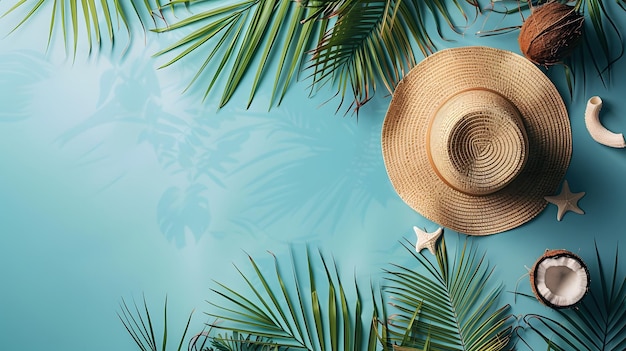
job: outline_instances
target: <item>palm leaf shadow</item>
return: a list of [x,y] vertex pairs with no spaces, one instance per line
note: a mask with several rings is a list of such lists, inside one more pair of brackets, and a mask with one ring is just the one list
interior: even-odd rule
[[[162,91],[156,72],[138,60],[117,65],[103,73],[97,105],[94,113],[59,135],[55,141],[62,146],[67,146],[79,137],[86,137],[103,126],[124,127],[123,134],[136,135],[136,144],[148,144],[162,169],[173,177],[182,178],[182,184],[173,184],[164,191],[155,207],[158,226],[165,238],[180,247],[187,244],[186,236],[191,233],[197,242],[208,230],[210,222],[210,193],[209,186],[214,184],[225,189],[225,175],[233,164],[238,164],[235,155],[249,137],[249,130],[236,124],[234,117],[229,125],[219,125],[220,118],[206,118],[203,111],[186,110],[179,115],[169,111],[162,102]],[[105,139],[98,135],[101,140],[97,140],[79,156],[80,166],[95,165],[107,159],[115,160],[125,156],[112,150],[120,150],[110,145],[119,145],[118,139],[109,137]],[[127,175],[124,169],[120,174],[114,174],[111,180],[98,191],[103,191]],[[126,153],[128,148],[120,151]]]
[[159,111],[161,95],[160,85],[154,71],[139,58],[129,63],[120,64],[116,63],[114,67],[103,72],[100,78],[99,94],[95,112],[83,121],[65,131],[57,137],[57,141],[63,146],[77,137],[93,129],[106,124],[121,123],[146,124],[146,128],[150,128],[152,123],[156,123],[157,120],[165,120],[170,124],[180,124],[181,120],[170,114]]
[[369,130],[362,124],[356,132],[349,124],[343,123],[338,124],[317,120],[314,127],[305,121],[303,115],[295,114],[271,124],[266,139],[271,142],[270,149],[255,156],[253,160],[234,170],[232,174],[242,174],[251,179],[243,188],[246,192],[249,206],[244,213],[254,216],[253,220],[259,227],[268,226],[282,219],[296,215],[303,217],[303,224],[308,227],[326,225],[332,229],[336,227],[344,216],[353,215],[363,218],[373,203],[384,204],[392,195],[378,187],[369,186],[370,184],[385,181],[386,175],[379,154],[379,144],[376,125],[372,123]]
[[210,214],[208,189],[203,184],[191,184],[185,189],[175,186],[168,188],[162,195],[157,206],[157,220],[161,231],[170,242],[173,241],[177,247],[184,247],[186,243],[185,237],[188,230],[193,236],[197,242],[208,228],[210,223]]
[[37,84],[48,77],[52,69],[51,65],[38,53],[27,51],[18,51],[0,54],[0,87],[2,87],[0,95],[0,122],[13,122],[23,120],[30,116],[30,108]]
[[531,335],[538,335],[548,346],[548,350],[584,350],[591,351],[614,350],[622,350],[626,348],[626,276],[620,273],[619,256],[617,247],[612,266],[608,267],[601,256],[596,243],[595,247],[596,259],[596,274],[592,276],[590,289],[579,305],[572,309],[556,310],[556,317],[550,317],[537,314],[524,315],[522,329],[520,333],[522,342],[528,346],[523,337],[527,332]]

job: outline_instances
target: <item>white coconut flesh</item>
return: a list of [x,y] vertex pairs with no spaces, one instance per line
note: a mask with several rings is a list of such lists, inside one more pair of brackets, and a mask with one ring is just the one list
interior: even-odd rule
[[535,277],[535,281],[537,292],[550,303],[556,306],[569,306],[574,304],[581,300],[586,293],[588,282],[588,277],[586,269],[575,258],[564,256],[547,258],[540,262],[536,270]]

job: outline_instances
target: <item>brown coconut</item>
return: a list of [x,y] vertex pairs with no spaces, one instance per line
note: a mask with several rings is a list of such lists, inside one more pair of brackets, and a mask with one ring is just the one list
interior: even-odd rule
[[546,250],[544,254],[535,262],[530,271],[530,281],[532,290],[537,299],[543,304],[550,307],[559,309],[572,307],[580,302],[587,292],[590,284],[590,278],[588,268],[581,258],[572,252],[565,250]]
[[563,59],[570,55],[580,41],[582,36],[583,30],[584,16],[577,12],[574,7],[556,2],[549,2],[539,7],[534,8],[530,16],[524,21],[519,34],[518,40],[521,51],[526,58],[538,65],[548,66],[561,63]]

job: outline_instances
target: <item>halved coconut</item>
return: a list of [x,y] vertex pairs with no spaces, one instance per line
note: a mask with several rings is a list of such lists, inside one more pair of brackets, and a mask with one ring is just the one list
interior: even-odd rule
[[587,293],[590,281],[589,273],[587,267],[580,257],[567,250],[547,250],[535,263],[531,269],[530,274],[530,281],[533,292],[539,301],[548,306],[555,308],[567,308],[572,306],[579,302]]

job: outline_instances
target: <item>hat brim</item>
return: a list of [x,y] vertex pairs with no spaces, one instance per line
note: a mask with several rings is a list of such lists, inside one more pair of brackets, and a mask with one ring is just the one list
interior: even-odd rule
[[[557,89],[541,70],[525,58],[512,52],[488,47],[473,46],[442,50],[426,58],[411,70],[396,87],[382,129],[382,149],[385,165],[392,185],[403,201],[425,217],[443,226],[464,234],[475,235],[485,235],[503,232],[524,224],[539,214],[548,205],[544,197],[553,194],[567,171],[572,153],[571,129],[566,107]],[[439,178],[429,162],[426,146],[429,122],[439,106],[447,99],[458,92],[476,88],[484,88],[498,92],[516,106],[522,116],[529,143],[528,159],[522,172],[506,187],[488,195],[472,196],[453,189]]]

